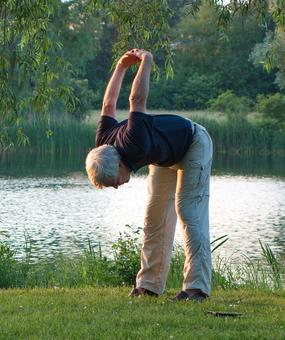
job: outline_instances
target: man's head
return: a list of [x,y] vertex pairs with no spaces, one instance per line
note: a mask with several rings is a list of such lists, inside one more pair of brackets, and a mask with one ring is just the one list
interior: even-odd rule
[[111,186],[115,188],[129,181],[130,177],[130,171],[128,167],[121,161],[120,156],[116,149],[110,145],[102,145],[102,146],[92,149],[87,156],[86,161],[86,169],[90,182],[96,187],[101,189],[103,187],[109,187]]

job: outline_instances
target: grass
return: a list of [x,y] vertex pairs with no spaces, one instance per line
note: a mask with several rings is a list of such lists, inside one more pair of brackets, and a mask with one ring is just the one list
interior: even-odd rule
[[[135,278],[140,266],[140,252],[139,235],[140,229],[136,230],[129,225],[129,230],[123,233],[112,246],[113,254],[108,253],[108,257],[103,254],[99,243],[93,246],[90,241],[87,247],[83,253],[72,257],[60,254],[51,259],[43,259],[33,260],[31,244],[27,238],[25,245],[25,256],[21,259],[16,258],[16,252],[7,244],[0,242],[0,288],[9,288],[62,287],[79,287],[94,286],[98,287],[131,286],[135,284]],[[216,289],[235,289],[244,288],[257,289],[265,291],[282,291],[283,287],[285,271],[284,260],[281,255],[275,254],[267,244],[260,243],[261,247],[261,258],[253,260],[247,257],[237,259],[233,258],[227,259],[216,255],[217,248],[227,241],[227,234],[213,241],[212,246],[213,259],[212,286]],[[171,266],[167,282],[167,289],[178,289],[181,285],[184,260],[184,253],[180,245],[173,250]]]
[[[156,111],[156,113],[176,113],[188,118],[190,118],[205,126],[211,134],[214,144],[216,154],[259,155],[263,155],[284,156],[285,144],[285,130],[280,130],[279,125],[271,121],[266,121],[262,120],[254,113],[249,115],[247,119],[231,119],[219,113],[210,113],[206,111],[187,111],[183,112],[163,111]],[[85,154],[88,150],[94,146],[96,125],[99,118],[99,113],[92,112],[86,121],[79,122],[69,117],[51,118],[46,123],[37,119],[31,119],[25,122],[24,129],[30,140],[29,150],[35,153],[40,157],[48,156],[52,159],[61,158],[70,158],[75,157],[74,154]],[[127,119],[127,111],[118,111],[118,120]],[[20,151],[17,147],[15,152]],[[11,133],[13,137],[13,131]]]
[[[214,146],[214,152],[217,154],[245,155],[249,156],[258,155],[268,156],[266,155],[280,156],[284,156],[285,144],[285,130],[280,130],[280,125],[270,121],[262,119],[260,115],[254,112],[247,115],[244,119],[239,117],[229,117],[224,114],[219,112],[199,111],[172,111],[158,110],[154,111],[150,110],[149,113],[154,114],[177,114],[183,117],[188,118],[206,127],[212,137]],[[99,112],[92,112],[87,121],[96,124],[99,118]],[[127,111],[118,110],[117,116],[119,121],[127,118]]]
[[[212,280],[213,292],[210,299],[202,303],[194,303],[186,302],[174,303],[168,300],[181,289],[183,263],[184,259],[181,248],[177,248],[174,252],[165,295],[158,298],[149,297],[129,298],[128,294],[139,264],[138,230],[133,230],[130,226],[130,231],[122,234],[113,246],[114,256],[110,258],[105,258],[99,245],[94,248],[90,241],[86,250],[82,255],[71,258],[61,255],[49,262],[42,260],[31,262],[31,251],[28,238],[25,245],[26,256],[20,260],[15,259],[15,253],[5,242],[0,243],[0,286],[8,288],[0,290],[0,322],[1,326],[0,339],[117,339],[274,339],[284,339],[285,325],[285,292],[282,286],[282,278],[284,274],[284,266],[282,260],[266,244],[260,243],[263,258],[259,261],[248,260],[238,264],[215,256]],[[238,317],[218,317],[208,311],[238,313]],[[217,247],[226,241],[227,234],[212,242],[212,250],[216,252]]]
[[[35,119],[31,119],[25,122],[24,127],[25,133],[30,137],[30,144],[25,147],[17,147],[7,150],[0,150],[0,157],[1,163],[0,174],[10,175],[29,174],[35,175],[52,174],[60,174],[80,171],[84,171],[85,158],[89,150],[95,146],[96,125],[99,117],[99,113],[93,113],[86,121],[80,122],[68,117],[54,117],[49,119],[48,123]],[[250,115],[248,119],[238,120],[232,120],[219,113],[211,113],[205,111],[177,112],[183,116],[191,118],[207,128],[212,137],[214,146],[214,160],[213,169],[223,173],[226,169],[241,174],[245,172],[265,175],[273,173],[279,176],[284,174],[283,167],[285,152],[285,131],[278,128],[274,123],[261,120],[256,114]],[[118,111],[118,120],[126,118],[128,112]],[[10,131],[16,142],[15,132]]]
[[[106,339],[200,339],[284,339],[285,329],[285,315],[284,311],[285,299],[284,292],[279,294],[267,293],[251,290],[223,291],[215,290],[209,300],[200,304],[186,302],[176,303],[170,302],[168,298],[177,292],[172,289],[160,298],[144,297],[131,299],[127,295],[130,289],[126,288],[43,289],[37,288],[32,290],[25,289],[5,290],[0,291],[0,322],[1,326],[0,339]],[[241,317],[218,317],[208,314],[207,311],[224,311],[241,313]]]

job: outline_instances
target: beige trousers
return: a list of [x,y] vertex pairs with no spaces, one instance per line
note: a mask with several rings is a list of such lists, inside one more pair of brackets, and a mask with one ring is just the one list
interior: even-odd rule
[[183,284],[182,289],[199,289],[209,296],[211,288],[211,255],[209,231],[209,187],[212,157],[212,141],[205,128],[197,124],[193,142],[181,162],[171,167],[149,166],[148,187],[148,200],[145,215],[143,242],[141,254],[141,268],[137,276],[136,286],[148,289],[158,294],[163,294],[165,287],[171,259],[177,216],[182,228],[184,242],[185,260],[183,272]]

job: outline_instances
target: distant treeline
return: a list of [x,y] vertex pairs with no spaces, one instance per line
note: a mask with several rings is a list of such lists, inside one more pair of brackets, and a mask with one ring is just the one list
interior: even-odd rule
[[[277,68],[272,68],[269,73],[266,58],[269,46],[275,46],[274,51],[276,59],[282,60],[283,51],[280,46],[285,45],[285,35],[281,32],[274,38],[270,32],[274,30],[274,24],[269,21],[265,24],[251,12],[236,15],[223,32],[216,26],[217,14],[212,6],[204,4],[196,15],[180,15],[185,9],[188,1],[169,1],[176,14],[173,18],[171,36],[174,65],[174,79],[168,79],[163,75],[164,61],[160,54],[155,55],[155,61],[162,71],[159,80],[152,81],[148,104],[150,108],[156,109],[160,108],[172,110],[199,110],[214,107],[221,111],[228,111],[223,105],[215,106],[215,100],[219,100],[220,96],[226,96],[226,103],[230,100],[233,108],[228,109],[237,114],[244,111],[259,111],[263,108],[255,105],[263,98],[268,98],[277,93],[280,97],[275,104],[284,121],[285,113],[285,100],[282,92],[285,87],[285,73],[281,65]],[[112,48],[119,38],[116,26],[108,18],[99,15],[85,23],[76,22],[76,26],[71,24],[79,15],[80,7],[72,6],[67,2],[60,3],[62,10],[59,16],[54,18],[53,28],[60,36],[62,43],[62,54],[69,63],[73,72],[66,72],[66,82],[71,85],[77,98],[70,109],[70,113],[75,117],[83,118],[88,110],[100,109],[103,94],[110,75],[113,53]],[[119,108],[127,108],[130,85],[134,74],[130,71],[126,76],[118,104]],[[54,106],[53,110],[57,115],[65,110],[64,106],[59,103]],[[267,72],[263,67],[267,65]],[[233,95],[230,99],[227,94]],[[267,114],[266,110],[262,112]]]
[[[250,1],[241,2],[232,0],[226,3],[219,1],[162,0],[158,1],[118,1],[55,0],[51,1],[1,1],[2,26],[0,33],[0,153],[10,145],[9,128],[14,126],[17,130],[17,145],[24,144],[27,138],[21,123],[32,115],[42,116],[51,114],[57,117],[67,114],[82,121],[90,111],[100,109],[104,92],[114,63],[114,58],[128,48],[139,47],[150,49],[154,54],[155,63],[148,102],[148,109],[187,110],[207,110],[226,113],[231,120],[236,117],[241,120],[249,112],[259,112],[268,126],[279,124],[279,128],[285,129],[285,61],[284,54],[285,38],[283,2]],[[121,109],[127,108],[130,88],[136,67],[126,74],[118,104]],[[260,148],[266,152],[275,153],[271,141]],[[225,136],[228,147],[230,139]],[[249,145],[254,146],[254,138]]]

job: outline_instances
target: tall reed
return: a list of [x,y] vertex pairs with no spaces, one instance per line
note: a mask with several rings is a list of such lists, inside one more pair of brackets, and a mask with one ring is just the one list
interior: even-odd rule
[[[199,116],[191,116],[192,119],[205,126],[211,134],[214,144],[214,149],[216,153],[226,153],[244,155],[285,155],[285,130],[280,130],[274,123],[255,121],[249,121],[243,118],[229,119],[210,119],[209,116],[204,116],[200,114]],[[71,155],[78,150],[86,150],[94,146],[96,126],[94,122],[81,122],[69,117],[66,116],[57,118],[53,117],[45,121],[33,118],[28,120],[24,123],[24,130],[28,136],[30,142],[28,149],[41,155],[48,155],[51,157],[57,157]],[[12,137],[14,132],[11,131]]]
[[[59,254],[52,259],[31,261],[31,244],[27,238],[25,246],[25,256],[21,259],[16,259],[14,251],[4,242],[0,242],[0,288],[19,287],[55,287],[112,286],[133,285],[135,276],[139,268],[140,260],[140,247],[138,243],[138,230],[131,229],[125,234],[120,236],[113,246],[113,254],[104,255],[98,242],[93,243],[89,241],[85,251],[80,255],[75,257]],[[235,289],[243,287],[274,291],[283,290],[285,269],[281,262],[269,247],[261,244],[262,255],[266,259],[252,260],[245,256],[241,259],[222,258],[218,255],[214,257],[214,263],[212,275],[213,288],[228,289]],[[179,289],[181,285],[184,260],[184,254],[181,246],[176,246],[173,252],[172,261],[167,283],[167,288]],[[228,240],[226,235],[212,242],[212,252]]]

